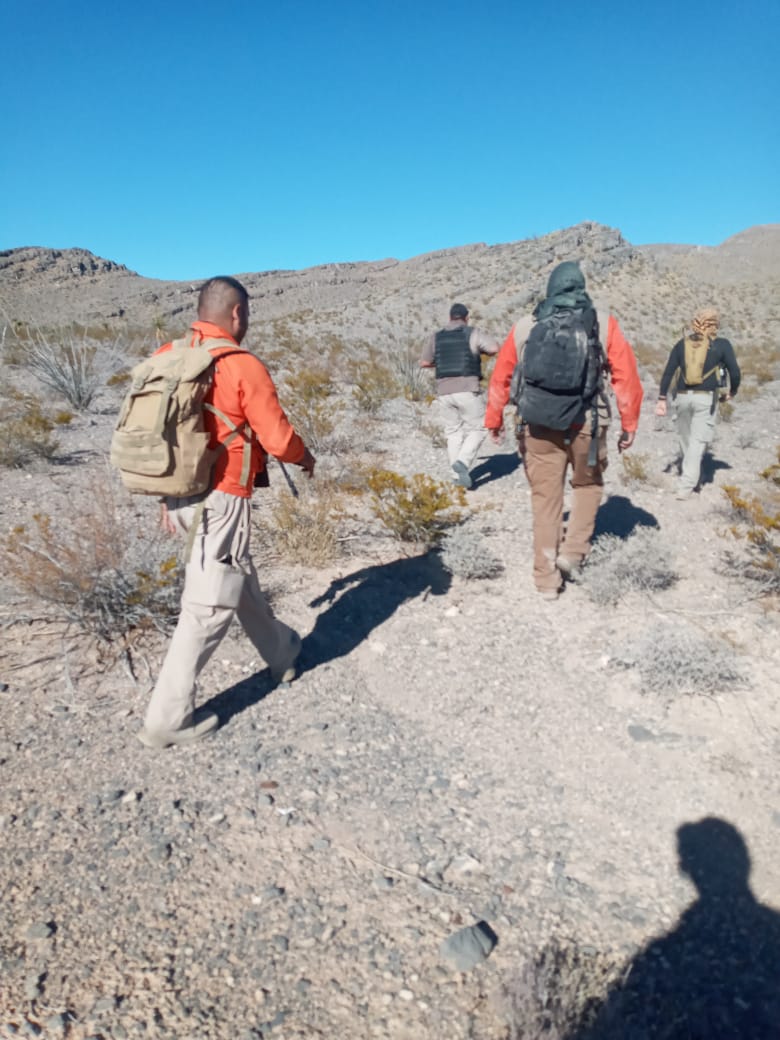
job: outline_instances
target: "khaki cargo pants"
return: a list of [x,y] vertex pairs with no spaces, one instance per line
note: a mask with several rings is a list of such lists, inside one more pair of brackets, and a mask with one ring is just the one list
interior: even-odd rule
[[[258,653],[273,671],[280,673],[293,661],[299,646],[297,635],[290,627],[276,619],[259,586],[257,575],[249,554],[251,500],[213,490],[207,497],[186,569],[179,619],[146,712],[145,728],[153,733],[180,729],[194,710],[198,676],[225,635],[235,614]],[[198,499],[167,499],[169,517],[180,533],[186,535],[195,515]]]
[[680,484],[680,491],[691,492],[699,485],[702,457],[714,439],[716,422],[713,394],[696,391],[681,391],[676,397],[677,417],[677,427],[682,458],[682,470]]
[[[556,558],[560,553],[576,566],[587,557],[603,490],[603,473],[607,466],[606,425],[600,425],[598,433],[598,449],[596,466],[587,465],[592,436],[587,425],[566,443],[569,434],[544,427],[530,426],[525,430],[524,445],[525,470],[531,488],[533,523],[534,564],[533,569],[534,581],[538,590],[556,589],[562,584],[562,577],[556,566]],[[569,518],[564,532],[563,525],[564,486],[568,465],[572,468],[571,486],[573,490]]]

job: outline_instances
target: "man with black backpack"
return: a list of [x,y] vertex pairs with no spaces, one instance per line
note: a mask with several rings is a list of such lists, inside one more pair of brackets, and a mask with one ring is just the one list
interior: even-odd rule
[[[213,362],[205,374],[203,404],[196,398],[171,416],[175,428],[168,438],[197,443],[198,433],[186,432],[187,414],[197,402],[203,411],[204,437],[212,462],[203,491],[185,494],[180,489],[163,497],[163,527],[172,534],[189,535],[180,616],[149,703],[139,738],[147,747],[157,748],[190,743],[211,733],[219,725],[216,714],[194,708],[198,677],[236,616],[258,653],[268,663],[274,682],[293,680],[302,640],[293,629],[276,618],[261,589],[250,554],[250,498],[258,476],[265,470],[266,451],[282,461],[298,465],[311,477],[316,462],[280,407],[273,381],[261,360],[240,346],[249,325],[249,303],[246,288],[232,277],[220,276],[208,280],[199,291],[198,316],[185,340],[163,345],[154,357],[182,354],[188,361],[209,350]],[[129,403],[128,417],[137,416],[130,428],[120,415],[119,436],[114,457],[127,484],[140,493],[152,493],[155,479],[146,473],[149,452],[134,450],[133,435],[140,431],[142,442],[165,430],[162,422],[149,432],[139,428],[156,406],[144,408],[144,395],[154,401],[153,386],[143,387],[144,365],[138,376],[140,398],[135,408]],[[171,468],[186,475],[186,460],[171,452]]]
[[454,303],[450,309],[450,321],[446,326],[431,336],[420,361],[420,367],[435,369],[438,400],[444,419],[449,461],[454,474],[454,482],[468,490],[473,486],[470,472],[485,435],[483,423],[483,400],[480,391],[481,367],[481,355],[495,355],[499,348],[497,340],[481,329],[467,325],[468,309],[462,303]]
[[[535,586],[545,599],[556,600],[565,578],[575,576],[590,551],[590,543],[603,491],[603,473],[607,464],[606,434],[610,410],[605,390],[609,375],[623,426],[617,449],[627,450],[634,442],[643,394],[634,354],[613,315],[596,309],[585,288],[585,281],[577,262],[561,262],[549,276],[546,297],[530,315],[516,323],[501,348],[489,387],[485,425],[496,442],[500,441],[503,429],[503,410],[511,398],[518,410],[518,440],[532,494]],[[570,465],[572,493],[568,523],[563,530],[564,481]]]
[[[716,409],[719,397],[725,400],[735,397],[740,383],[741,373],[730,341],[717,335],[720,320],[718,312],[713,308],[706,308],[699,311],[693,319],[691,332],[676,343],[671,352],[661,379],[656,414],[663,418],[667,413],[667,396],[674,377],[678,376],[676,387],[677,409],[677,424],[681,461],[681,477],[676,498],[683,500],[689,499],[699,484],[701,464],[704,453],[714,438]],[[729,383],[728,390],[720,384],[727,372]]]

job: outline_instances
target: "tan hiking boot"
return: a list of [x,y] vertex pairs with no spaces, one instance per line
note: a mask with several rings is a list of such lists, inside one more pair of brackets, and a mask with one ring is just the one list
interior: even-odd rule
[[575,562],[565,555],[559,555],[556,559],[556,567],[564,577],[570,580],[575,580],[580,576],[582,564],[582,561]]
[[180,729],[168,731],[150,731],[144,726],[137,734],[139,741],[147,747],[154,749],[161,749],[171,746],[186,745],[200,740],[210,735],[218,728],[219,722],[218,716],[214,713],[200,708],[185,723]]
[[302,643],[300,636],[296,633],[294,633],[292,652],[290,663],[280,670],[275,670],[271,669],[271,678],[275,685],[289,685],[297,676],[297,661],[301,651]]

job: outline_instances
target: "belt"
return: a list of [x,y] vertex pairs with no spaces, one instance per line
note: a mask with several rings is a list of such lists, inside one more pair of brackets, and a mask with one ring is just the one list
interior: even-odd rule
[[711,390],[690,390],[680,391],[681,394],[702,394],[711,395],[717,391],[713,389]]

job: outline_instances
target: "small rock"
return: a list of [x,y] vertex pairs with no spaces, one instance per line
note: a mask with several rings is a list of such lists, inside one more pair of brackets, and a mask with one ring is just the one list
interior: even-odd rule
[[46,1032],[46,1036],[64,1036],[66,1030],[68,1025],[68,1016],[64,1014],[56,1014],[49,1017],[45,1022]]
[[26,938],[35,940],[42,939],[47,939],[53,936],[56,931],[56,925],[54,921],[42,922],[33,924],[27,929]]
[[638,742],[650,742],[656,740],[656,738],[654,734],[643,726],[636,724],[630,724],[628,727],[628,732],[632,739]]
[[466,972],[488,958],[498,941],[498,937],[486,922],[481,921],[474,925],[463,928],[451,935],[441,944],[440,953],[443,959],[454,963],[457,970]]
[[9,684],[8,684],[4,682],[0,682],[0,692],[4,693],[8,691],[9,689]]

